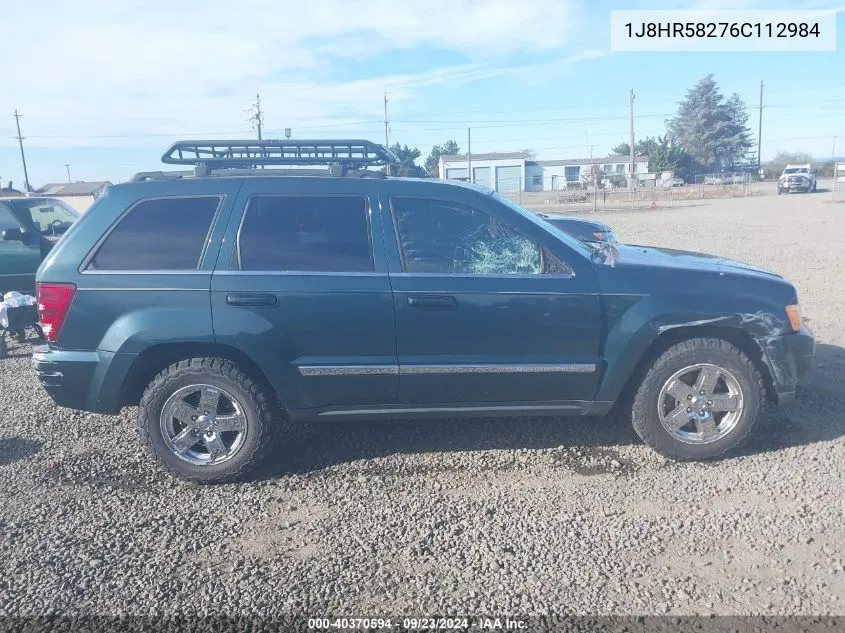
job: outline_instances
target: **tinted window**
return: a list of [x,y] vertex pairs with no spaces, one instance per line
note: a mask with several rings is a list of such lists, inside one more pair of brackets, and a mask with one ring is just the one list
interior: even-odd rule
[[240,268],[244,270],[263,271],[295,271],[364,272],[373,270],[368,226],[366,201],[359,197],[325,196],[267,196],[252,198],[247,209],[238,240]]
[[403,267],[406,272],[461,274],[541,274],[543,258],[539,247],[502,220],[469,206],[447,201],[407,198],[393,198],[392,203],[394,219],[402,253]]
[[27,225],[31,225],[45,237],[55,237],[65,233],[79,217],[79,213],[61,201],[53,199],[24,199],[13,201],[9,203],[20,219]]
[[90,269],[99,270],[196,270],[215,213],[221,199],[217,197],[155,199],[141,202],[128,213],[108,236],[91,262]]

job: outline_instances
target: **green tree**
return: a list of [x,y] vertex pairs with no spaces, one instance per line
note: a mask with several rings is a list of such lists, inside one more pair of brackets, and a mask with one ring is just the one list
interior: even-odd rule
[[[646,137],[635,142],[635,155],[639,156],[648,155],[650,150],[656,141],[655,137]],[[630,144],[627,142],[623,142],[611,148],[610,155],[615,155],[630,156]]]
[[434,145],[429,155],[426,159],[424,164],[425,170],[428,176],[435,178],[439,178],[439,160],[442,155],[456,155],[460,153],[460,148],[457,142],[453,140],[448,140],[442,145]]
[[[638,140],[635,144],[635,152],[637,156],[649,156],[649,172],[673,171],[677,175],[689,180],[702,171],[693,158],[682,148],[678,146],[672,138],[667,135],[653,137],[648,137]],[[628,142],[623,142],[611,148],[611,155],[629,156],[629,146]]]
[[694,160],[708,170],[715,171],[732,168],[744,160],[752,145],[747,124],[748,117],[745,105],[736,93],[726,102],[712,74],[704,76],[693,88],[688,90],[685,99],[680,103],[676,116],[667,122],[669,134],[678,146],[685,150]]
[[399,158],[399,164],[391,166],[390,174],[394,176],[415,177],[424,177],[427,175],[424,169],[416,164],[416,159],[420,158],[421,152],[418,148],[411,148],[406,145],[402,146],[398,142],[390,146],[390,150]]

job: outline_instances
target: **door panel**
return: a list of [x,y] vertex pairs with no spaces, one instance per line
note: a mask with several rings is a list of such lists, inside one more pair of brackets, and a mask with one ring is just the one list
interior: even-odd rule
[[0,301],[3,294],[10,291],[33,293],[35,285],[35,274],[41,262],[41,254],[40,241],[37,235],[31,232],[29,227],[25,227],[16,220],[9,210],[0,205],[0,234],[7,229],[18,229],[22,231],[29,231],[32,238],[32,244],[25,244],[21,241],[5,241],[0,238]]
[[237,213],[230,224],[212,281],[212,311],[216,341],[241,349],[261,367],[287,408],[295,410],[396,403],[398,384],[395,325],[392,294],[385,260],[375,185],[371,181],[312,178],[277,178],[243,183],[236,209],[248,208],[245,215]]
[[[523,234],[524,227],[489,197],[466,192],[461,203],[452,198],[441,202],[461,214],[464,207],[496,219],[495,227],[482,229],[498,234],[508,247],[491,251],[489,237],[467,243],[465,238],[481,236],[471,212],[454,223],[435,199],[392,197],[390,203],[393,222],[390,246],[396,246],[396,267],[404,272],[391,272],[397,327],[397,352],[400,368],[399,400],[401,404],[543,402],[592,400],[603,365],[599,353],[601,314],[592,267],[581,264],[578,268],[548,267],[556,274],[541,274],[525,248],[527,242],[546,253],[546,246]],[[380,185],[388,199],[390,183]],[[460,244],[450,237],[450,232],[461,235]],[[412,219],[417,213],[423,222]],[[512,266],[514,273],[503,272]]]

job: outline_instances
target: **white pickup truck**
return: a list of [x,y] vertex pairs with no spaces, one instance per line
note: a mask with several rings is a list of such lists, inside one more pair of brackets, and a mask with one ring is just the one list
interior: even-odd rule
[[804,192],[815,192],[817,187],[816,174],[812,169],[810,164],[802,165],[786,165],[782,174],[778,179],[777,188],[778,195],[787,192],[803,191]]

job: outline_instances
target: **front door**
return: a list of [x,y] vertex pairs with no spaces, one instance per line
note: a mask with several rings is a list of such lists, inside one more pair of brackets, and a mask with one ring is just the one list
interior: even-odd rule
[[[391,272],[397,327],[397,351],[400,368],[399,400],[401,404],[455,404],[557,403],[592,400],[602,367],[599,354],[600,310],[592,267],[580,260],[577,272],[539,241],[557,239],[525,218],[506,213],[508,209],[489,195],[456,188],[455,194],[447,199],[388,195],[394,238],[387,243],[397,246]],[[380,185],[389,192],[391,182]]]
[[240,349],[260,366],[291,413],[320,414],[360,405],[388,405],[396,403],[398,379],[394,312],[374,182],[360,179],[281,178],[244,180],[211,284],[213,322],[216,341]]
[[[34,293],[35,275],[41,261],[40,235],[28,230],[12,215],[10,210],[0,203],[0,301],[3,294],[10,291],[17,291],[30,294]],[[7,230],[15,230],[24,232],[23,239],[2,239],[3,232]]]

